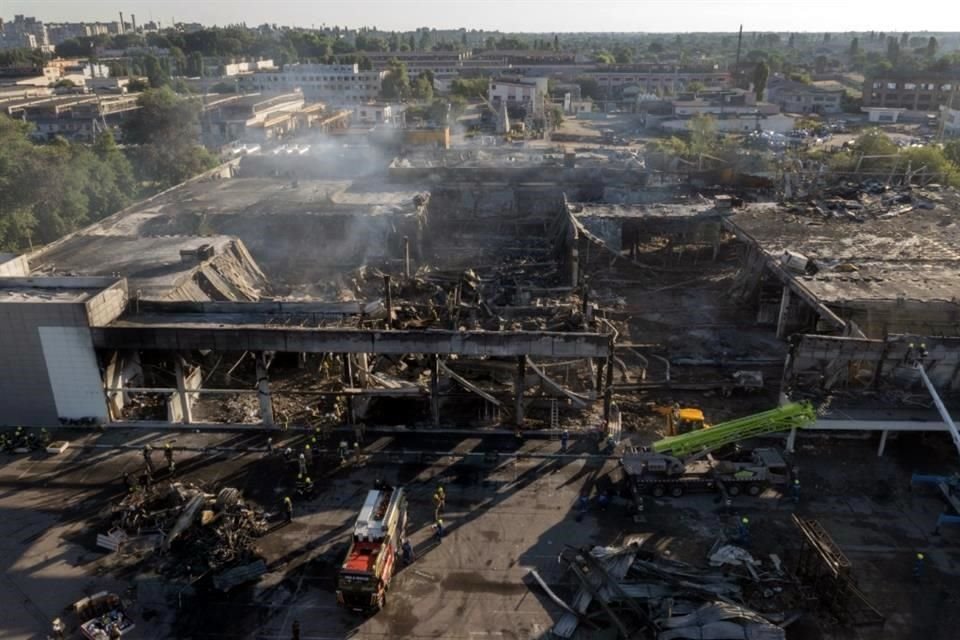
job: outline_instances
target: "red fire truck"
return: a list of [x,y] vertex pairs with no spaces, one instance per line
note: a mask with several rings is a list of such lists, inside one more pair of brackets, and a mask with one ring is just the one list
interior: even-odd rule
[[369,492],[355,524],[351,544],[345,559],[340,568],[337,581],[337,602],[346,608],[356,611],[380,610],[386,603],[386,593],[399,561],[407,520],[407,504],[403,489],[386,487]]

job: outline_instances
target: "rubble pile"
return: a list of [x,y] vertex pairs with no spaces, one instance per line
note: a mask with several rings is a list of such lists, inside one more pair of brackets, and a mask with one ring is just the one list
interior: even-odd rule
[[[575,594],[569,604],[557,596],[535,575],[549,596],[566,611],[552,628],[553,636],[571,638],[580,624],[595,626],[605,623],[619,629],[622,637],[642,637],[660,640],[691,639],[752,638],[766,640],[781,640],[785,638],[783,606],[790,603],[779,597],[795,582],[783,572],[778,558],[772,558],[772,566],[767,570],[745,550],[727,545],[711,552],[711,564],[719,568],[702,568],[669,559],[631,543],[624,547],[597,547],[579,550],[568,549],[559,556],[574,578]],[[639,636],[629,630],[641,630]]]
[[869,219],[885,219],[905,214],[916,209],[933,209],[943,201],[940,193],[940,187],[935,184],[918,187],[909,185],[891,186],[876,180],[869,180],[861,183],[845,182],[823,189],[816,198],[803,202],[791,202],[785,203],[788,212],[809,217],[863,222]]
[[208,575],[212,576],[215,584],[221,582],[218,577],[252,565],[262,566],[261,574],[267,570],[260,559],[256,539],[267,532],[268,528],[264,513],[247,505],[242,499],[240,491],[234,488],[225,488],[215,495],[204,492],[201,488],[189,483],[169,483],[130,491],[113,509],[110,536],[115,539],[125,540],[154,535],[153,557],[158,561],[158,571],[167,578],[195,582]]

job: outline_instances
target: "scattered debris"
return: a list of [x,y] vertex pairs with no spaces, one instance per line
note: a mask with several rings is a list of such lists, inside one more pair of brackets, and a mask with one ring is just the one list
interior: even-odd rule
[[156,560],[160,563],[159,572],[169,578],[181,578],[193,583],[211,574],[216,588],[226,590],[248,580],[254,579],[266,572],[255,541],[268,530],[263,512],[247,506],[236,488],[224,488],[215,496],[193,485],[181,483],[170,483],[131,490],[114,508],[113,526],[108,534],[98,536],[98,545],[115,551],[132,537],[154,532],[160,534],[160,544],[153,547]]

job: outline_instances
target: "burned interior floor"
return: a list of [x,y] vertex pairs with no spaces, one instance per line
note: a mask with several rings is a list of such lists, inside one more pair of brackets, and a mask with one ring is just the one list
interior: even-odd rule
[[[960,386],[960,252],[955,192],[931,186],[837,184],[793,199],[768,178],[646,170],[634,152],[549,150],[448,151],[392,159],[345,147],[314,163],[282,156],[249,156],[21,258],[22,274],[0,279],[0,312],[24,312],[22,326],[50,321],[43,303],[62,305],[51,315],[80,323],[94,380],[78,387],[105,407],[103,416],[59,411],[70,395],[8,409],[31,433],[10,432],[4,448],[33,451],[0,459],[3,486],[5,581],[0,595],[25,606],[3,626],[5,638],[31,637],[72,601],[103,590],[123,595],[137,623],[136,638],[287,638],[298,621],[303,638],[643,637],[950,638],[960,561],[955,514],[928,479],[948,479],[958,466],[948,427],[930,392],[954,411]],[[772,429],[699,454],[717,474],[763,447],[782,452],[788,476],[741,486],[735,473],[706,492],[637,491],[620,460],[650,450],[676,432],[680,408],[702,411],[700,434],[780,407],[788,414],[796,401],[812,402],[811,417],[800,429]],[[416,561],[398,573],[381,612],[361,618],[337,606],[336,580],[358,512],[376,479],[406,488]],[[174,484],[161,468],[151,489],[128,492],[121,478],[140,479],[148,442],[160,468],[166,442],[175,450]],[[439,482],[448,488],[445,540],[432,541],[433,493]],[[40,427],[71,443],[58,455],[40,452]],[[758,563],[710,565],[743,546]],[[310,444],[312,493],[297,471]],[[292,494],[294,520],[284,525],[281,499]],[[41,334],[40,361],[57,339]],[[600,568],[618,575],[599,585]]]

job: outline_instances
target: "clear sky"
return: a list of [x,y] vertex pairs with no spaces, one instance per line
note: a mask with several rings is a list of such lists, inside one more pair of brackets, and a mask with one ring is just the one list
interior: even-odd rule
[[735,31],[742,22],[745,31],[790,31],[835,32],[856,30],[911,31],[960,31],[960,2],[953,0],[711,0],[246,0],[0,0],[0,17],[11,19],[14,14],[33,15],[45,21],[115,21],[119,11],[136,16],[139,23],[158,18],[165,26],[172,20],[222,25],[241,21],[254,26],[265,22],[308,27],[312,25],[375,26],[384,29],[410,30],[421,26],[512,31],[562,32],[581,31]]

